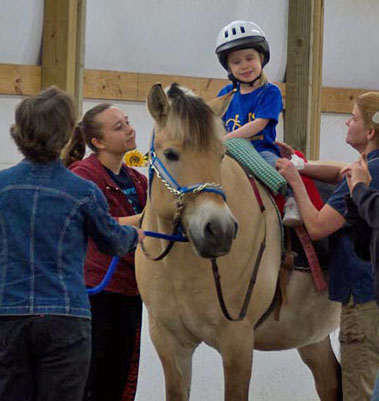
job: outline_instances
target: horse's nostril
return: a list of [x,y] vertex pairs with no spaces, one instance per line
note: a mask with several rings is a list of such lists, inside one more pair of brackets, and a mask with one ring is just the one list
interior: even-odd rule
[[204,230],[206,235],[214,236],[214,232],[212,228],[212,224],[209,222],[205,225],[205,229]]
[[239,226],[237,221],[235,221],[234,224],[234,230],[235,228],[234,232],[234,236],[233,239],[235,239],[237,235]]

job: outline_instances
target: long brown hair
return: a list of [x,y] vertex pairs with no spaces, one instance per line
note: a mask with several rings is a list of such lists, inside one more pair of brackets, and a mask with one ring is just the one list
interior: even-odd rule
[[34,95],[26,98],[20,102],[16,109],[15,116],[15,124],[11,126],[10,133],[21,153],[28,159],[37,162],[50,162],[58,159],[61,152],[65,145],[68,141],[75,125],[76,118],[74,102],[71,96],[67,93],[54,86],[52,86]]
[[98,115],[112,106],[111,104],[105,103],[101,103],[88,110],[83,116],[82,121],[77,124],[68,144],[62,153],[62,158],[63,164],[67,167],[76,161],[80,160],[84,157],[86,149],[86,144],[93,152],[97,153],[97,149],[91,142],[92,138],[102,139],[103,135],[101,130],[102,126],[96,119]]

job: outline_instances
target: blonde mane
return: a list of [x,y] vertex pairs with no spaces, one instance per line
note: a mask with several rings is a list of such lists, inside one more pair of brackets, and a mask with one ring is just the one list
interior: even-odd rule
[[169,137],[177,139],[182,143],[184,148],[189,148],[198,151],[212,147],[215,145],[221,146],[221,137],[224,131],[221,121],[213,112],[211,108],[205,103],[203,99],[195,95],[193,92],[174,83],[166,91],[167,96],[170,104],[170,112],[167,119],[166,128]]

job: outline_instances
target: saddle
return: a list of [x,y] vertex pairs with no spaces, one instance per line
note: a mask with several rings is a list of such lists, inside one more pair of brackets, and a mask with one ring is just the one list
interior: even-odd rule
[[[320,265],[326,265],[327,250],[325,246],[325,241],[311,241],[307,232],[304,226],[294,229],[284,228],[282,224],[282,219],[285,200],[283,195],[287,185],[285,179],[269,164],[265,161],[250,143],[244,139],[240,138],[233,138],[226,141],[227,154],[239,163],[246,173],[253,187],[254,185],[252,180],[256,179],[263,184],[272,198],[276,207],[279,221],[280,221],[282,233],[282,260],[278,283],[278,289],[277,294],[281,302],[287,303],[286,290],[286,284],[288,281],[288,273],[294,269],[312,273],[315,285],[317,290],[324,291],[327,287]],[[310,178],[302,175],[302,179],[312,202],[319,211],[324,203],[314,181]],[[295,150],[295,154],[306,161],[305,156],[300,152]],[[277,315],[280,313],[278,308]],[[322,258],[320,261],[318,255]]]

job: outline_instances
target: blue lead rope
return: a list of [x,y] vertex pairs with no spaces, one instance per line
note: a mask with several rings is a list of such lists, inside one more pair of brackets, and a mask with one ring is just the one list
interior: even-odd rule
[[93,295],[98,293],[104,289],[108,284],[113,275],[120,257],[114,256],[112,259],[107,271],[101,283],[96,286],[92,288],[87,289],[87,293],[90,295]]
[[182,233],[180,233],[176,235],[170,235],[156,232],[148,231],[144,231],[145,235],[147,236],[164,239],[177,242],[187,242],[189,241],[188,238],[184,237]]
[[[86,289],[89,295],[93,295],[102,291],[107,286],[113,275],[116,269],[119,258],[118,256],[114,256],[111,261],[107,271],[101,283],[94,287]],[[170,235],[156,232],[148,231],[144,231],[145,235],[147,236],[164,239],[172,241],[181,242],[188,242],[188,238],[184,237],[182,233],[175,235]]]

